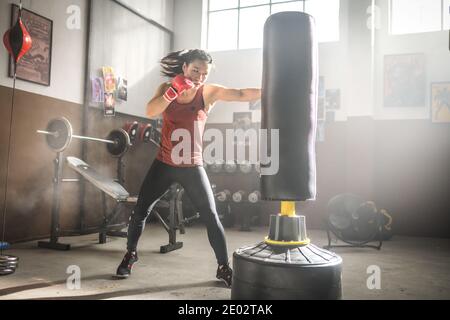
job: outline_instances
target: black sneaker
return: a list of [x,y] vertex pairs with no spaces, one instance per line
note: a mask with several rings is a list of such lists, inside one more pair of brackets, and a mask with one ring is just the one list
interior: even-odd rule
[[226,265],[220,265],[217,270],[216,278],[224,282],[227,287],[231,287],[232,283],[232,270],[229,266],[228,264]]
[[122,261],[117,270],[116,275],[117,278],[128,278],[131,273],[131,272],[134,262],[135,264],[138,260],[137,252],[133,251],[132,252],[128,251],[125,255]]

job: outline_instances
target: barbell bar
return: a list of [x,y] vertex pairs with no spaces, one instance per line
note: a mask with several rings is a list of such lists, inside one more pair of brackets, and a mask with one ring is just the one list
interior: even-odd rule
[[107,149],[110,154],[116,157],[121,157],[127,152],[131,143],[129,135],[124,129],[118,129],[114,130],[108,135],[107,139],[103,139],[85,136],[75,135],[73,133],[72,127],[69,121],[66,118],[62,117],[51,120],[48,124],[46,130],[37,130],[38,134],[46,135],[47,145],[56,152],[63,152],[70,144],[73,138],[83,140],[99,142],[107,144]]
[[[109,144],[116,144],[119,142],[103,139],[90,137],[75,135],[71,134],[73,135],[70,137],[74,138],[84,140],[94,141],[101,142]],[[37,130],[37,133],[47,135],[53,136],[56,138],[57,138],[61,135],[57,132],[50,132],[42,130]]]

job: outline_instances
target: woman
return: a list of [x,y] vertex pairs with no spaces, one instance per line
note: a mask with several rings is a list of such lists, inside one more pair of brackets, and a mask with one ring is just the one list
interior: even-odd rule
[[[208,177],[203,167],[202,148],[202,138],[208,114],[218,101],[239,101],[246,102],[258,100],[261,96],[261,89],[230,89],[219,85],[205,84],[212,65],[212,59],[208,52],[196,49],[173,52],[161,60],[162,74],[171,78],[171,81],[160,85],[155,95],[147,106],[147,116],[151,118],[163,114],[162,138],[159,152],[148,173],[142,185],[137,204],[131,216],[128,231],[127,252],[117,270],[117,277],[127,278],[130,274],[133,264],[138,261],[137,248],[138,240],[144,229],[146,220],[152,208],[174,181],[180,183],[199,212],[201,220],[206,224],[209,241],[214,251],[218,263],[217,278],[225,282],[226,286],[231,286],[232,276],[232,271],[229,265],[226,241],[223,227],[218,217],[213,194]],[[177,133],[184,134],[189,133],[190,148],[184,149],[180,152],[177,139],[172,140]]]

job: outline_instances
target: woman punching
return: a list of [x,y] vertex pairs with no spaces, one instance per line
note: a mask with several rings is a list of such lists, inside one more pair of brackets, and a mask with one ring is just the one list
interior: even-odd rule
[[[133,264],[138,261],[137,248],[138,241],[144,229],[146,220],[152,208],[174,182],[180,183],[200,214],[200,218],[206,225],[208,238],[216,257],[218,265],[216,278],[225,282],[227,286],[231,286],[232,276],[232,271],[229,265],[228,255],[224,229],[218,217],[213,194],[208,177],[203,167],[202,146],[205,124],[210,111],[218,101],[239,101],[246,102],[259,100],[261,96],[261,90],[256,88],[240,89],[233,89],[213,84],[205,84],[212,65],[212,58],[207,52],[197,49],[172,52],[161,60],[162,74],[171,78],[170,82],[162,83],[151,100],[147,105],[146,114],[150,119],[162,114],[163,118],[162,138],[158,154],[144,180],[140,190],[137,204],[132,213],[128,230],[127,252],[117,270],[117,277],[126,278],[131,274]],[[179,148],[179,142],[174,137],[190,138],[190,148]],[[186,146],[185,140],[182,145]]]

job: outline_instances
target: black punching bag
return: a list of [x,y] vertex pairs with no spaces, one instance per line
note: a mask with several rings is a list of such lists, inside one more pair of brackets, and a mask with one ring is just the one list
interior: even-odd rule
[[[274,174],[271,169],[264,175],[264,171],[269,166],[275,167],[275,163],[264,163],[264,149],[261,153],[261,167],[263,171],[261,178],[261,190],[262,198],[266,200],[297,201],[303,201],[315,198],[316,192],[315,142],[317,114],[318,68],[318,47],[314,31],[314,21],[312,17],[306,14],[298,12],[281,12],[270,17],[265,25],[263,63],[264,63],[262,93],[262,112],[261,129],[266,129],[271,138],[271,130],[279,129],[279,165],[278,172]],[[268,155],[273,156],[273,142],[269,140],[267,147]]]
[[[305,217],[296,215],[294,202],[315,199],[316,191],[315,143],[317,115],[318,85],[318,46],[315,36],[314,20],[310,15],[299,12],[280,12],[269,17],[264,28],[263,85],[260,159],[261,163],[261,192],[263,200],[282,200],[281,214],[271,216],[269,236],[262,243],[237,249],[233,255],[233,276],[231,298],[238,300],[280,299],[284,300],[303,299],[340,299],[342,294],[341,281],[342,260],[338,255],[311,244],[306,234]],[[264,128],[268,134],[264,136]],[[277,139],[276,129],[279,135]]]

